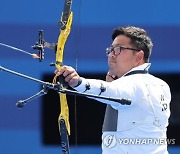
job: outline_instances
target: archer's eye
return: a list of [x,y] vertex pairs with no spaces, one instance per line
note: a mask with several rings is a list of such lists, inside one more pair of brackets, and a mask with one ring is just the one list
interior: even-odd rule
[[114,47],[113,50],[113,54],[115,55],[119,55],[121,51],[122,47],[121,49],[121,46],[116,46],[118,47]]

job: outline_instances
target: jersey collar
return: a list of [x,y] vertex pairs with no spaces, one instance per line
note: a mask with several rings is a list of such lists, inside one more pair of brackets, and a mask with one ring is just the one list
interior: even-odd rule
[[123,75],[124,76],[126,76],[134,74],[147,74],[148,72],[148,70],[151,65],[151,63],[145,63],[141,65],[130,70],[130,71]]

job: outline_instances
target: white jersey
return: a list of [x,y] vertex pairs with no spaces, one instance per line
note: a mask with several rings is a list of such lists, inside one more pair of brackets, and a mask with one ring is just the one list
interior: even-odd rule
[[[102,144],[102,148],[103,154],[163,154],[167,154],[166,133],[166,129],[168,125],[168,121],[170,114],[170,106],[171,96],[170,89],[167,83],[162,80],[147,73],[147,71],[150,65],[148,62],[142,65],[132,69],[126,74],[122,77],[118,79],[111,82],[107,82],[100,80],[90,79],[86,79],[82,78],[82,83],[77,87],[75,89],[81,92],[85,92],[91,94],[98,95],[115,98],[122,98],[131,100],[131,105],[123,105],[120,103],[108,100],[98,99],[100,102],[108,104],[105,116],[105,119],[103,127]],[[106,88],[102,92],[102,87]],[[90,87],[87,89],[87,85]]]

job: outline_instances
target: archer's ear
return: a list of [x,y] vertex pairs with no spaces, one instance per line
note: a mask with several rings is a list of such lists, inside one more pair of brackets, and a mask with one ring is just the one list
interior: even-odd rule
[[144,52],[141,50],[137,52],[137,63],[140,63],[144,61]]

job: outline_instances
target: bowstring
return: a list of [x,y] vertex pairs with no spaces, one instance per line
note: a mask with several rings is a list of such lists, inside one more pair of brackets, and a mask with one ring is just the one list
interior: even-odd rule
[[[75,48],[75,70],[78,71],[78,58],[80,43],[80,21],[81,9],[81,5],[82,1],[80,0],[79,0],[78,10],[77,17],[78,15],[77,24],[77,32],[75,36],[76,47]],[[77,118],[77,96],[75,96],[75,106],[74,111],[75,117],[74,115],[75,125],[75,147],[76,151],[75,153],[77,154],[78,152],[78,135],[77,128],[78,124],[76,123],[78,123]]]

